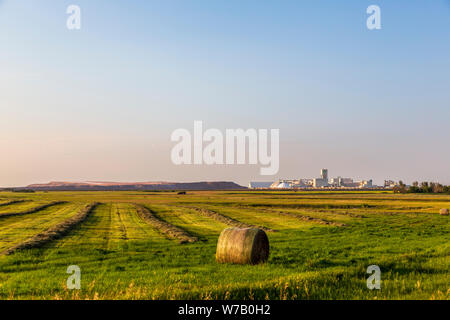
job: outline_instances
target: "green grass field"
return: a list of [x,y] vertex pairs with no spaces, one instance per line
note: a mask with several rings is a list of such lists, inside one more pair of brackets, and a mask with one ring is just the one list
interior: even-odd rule
[[[0,299],[450,299],[450,232],[449,216],[439,216],[439,208],[450,208],[450,195],[395,195],[389,192],[254,192],[248,191],[208,192],[204,191],[178,195],[174,192],[43,192],[28,194],[0,192],[0,252],[16,245],[76,214],[87,203],[100,202],[88,218],[63,237],[38,248],[16,251],[13,255],[0,255]],[[214,258],[219,233],[229,225],[200,213],[194,208],[207,209],[243,223],[270,228],[275,232],[267,232],[270,242],[270,258],[266,264],[254,266],[217,264]],[[135,204],[143,205],[158,218],[199,239],[192,243],[183,243],[169,236],[138,215]],[[66,289],[67,268],[70,264],[81,267],[81,290]],[[381,290],[368,290],[366,283],[368,265],[378,265],[381,269]],[[68,201],[29,214],[1,217],[2,213],[23,212],[53,201]],[[12,200],[28,200],[9,204]]]

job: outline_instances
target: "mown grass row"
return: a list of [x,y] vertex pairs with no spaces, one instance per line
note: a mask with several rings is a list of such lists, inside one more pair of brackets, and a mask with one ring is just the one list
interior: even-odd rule
[[11,200],[9,201],[8,201],[0,203],[0,207],[8,206],[13,204],[22,203],[26,201],[27,200]]
[[[261,207],[263,208],[258,208],[258,210],[269,213],[270,214],[275,214],[289,217],[304,221],[320,224],[325,225],[336,226],[340,227],[344,227],[347,225],[344,223],[339,222],[335,221],[331,221],[323,218],[314,217],[295,211],[296,212],[280,210],[282,208],[278,208],[278,210],[274,207],[269,208],[265,207]],[[337,214],[334,212],[330,213],[333,214]],[[355,215],[350,217],[355,218]],[[356,216],[359,217],[363,217],[361,216]],[[248,207],[245,208],[248,209]],[[242,205],[241,208],[243,207]]]
[[44,210],[50,207],[66,203],[68,202],[62,201],[55,201],[50,203],[49,203],[38,206],[25,211],[19,212],[14,212],[0,213],[0,219],[14,216],[19,216],[31,214]]
[[315,218],[310,216],[298,214],[293,213],[284,211],[278,211],[278,214],[295,218],[303,221],[307,221],[324,225],[329,225],[341,227],[345,227],[347,225],[346,224],[327,220],[319,218]]
[[243,228],[259,228],[265,231],[270,232],[275,232],[276,230],[263,226],[250,224],[234,219],[219,213],[215,211],[203,208],[197,207],[180,207],[183,208],[193,210],[205,216],[225,224],[232,227]]
[[51,206],[33,213],[34,214],[18,215],[14,215],[0,219],[0,253],[51,227],[73,216],[82,205],[78,203],[62,203],[60,204]]
[[137,211],[139,215],[142,219],[146,221],[154,227],[160,232],[165,235],[166,235],[170,238],[179,240],[181,244],[182,243],[190,242],[194,242],[198,241],[198,238],[189,234],[189,233],[184,230],[169,223],[157,217],[155,212],[145,207],[140,205],[136,205]]
[[298,230],[305,228],[313,227],[315,224],[310,221],[298,219],[297,217],[282,216],[277,211],[266,208],[259,208],[240,206],[239,207],[235,206],[225,207],[213,205],[209,205],[204,207],[205,208],[239,221],[242,221],[249,225],[262,226],[275,230],[280,230],[280,232],[287,229]]
[[367,204],[317,204],[307,203],[285,204],[280,203],[272,204],[259,203],[257,204],[248,204],[248,206],[261,207],[269,207],[284,208],[301,209],[305,208],[318,209],[355,209],[376,208],[382,208],[386,206]]
[[61,238],[77,225],[84,221],[92,211],[99,203],[94,203],[87,205],[74,216],[66,220],[51,227],[44,231],[37,234],[31,238],[8,249],[0,253],[0,255],[8,255],[20,250],[35,248],[38,248],[42,246],[51,241]]
[[[102,266],[103,262],[108,259],[111,254],[118,252],[125,258],[130,254],[141,250],[141,246],[146,246],[150,244],[164,242],[171,243],[171,240],[167,240],[149,224],[140,218],[134,205],[125,203],[112,204],[100,204],[93,209],[92,212],[83,223],[77,226],[64,237],[47,245],[42,253],[45,258],[43,261],[54,262],[62,260],[69,260],[73,262],[72,264],[81,263],[92,263],[97,260]],[[175,241],[174,245],[178,245]]]

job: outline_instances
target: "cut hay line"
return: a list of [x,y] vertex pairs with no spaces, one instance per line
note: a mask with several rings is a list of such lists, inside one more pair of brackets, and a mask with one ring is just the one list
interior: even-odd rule
[[299,203],[293,204],[269,204],[259,203],[255,204],[251,203],[246,206],[255,207],[274,207],[288,209],[376,209],[385,208],[386,206],[377,205],[369,204],[317,204],[307,203],[297,204]]
[[[295,209],[301,209],[306,211],[310,211],[314,212],[331,214],[338,215],[346,216],[354,218],[362,218],[360,219],[367,218],[364,216],[359,214],[355,214],[347,211],[344,212],[332,211],[321,209],[317,209],[313,208],[309,205],[307,205],[300,207],[297,208],[293,207]],[[263,208],[260,210],[274,212],[275,210],[275,206],[283,208],[286,206],[280,205],[273,205],[274,208],[272,209],[267,208],[268,205],[266,206],[263,205]],[[255,205],[238,205],[237,207],[248,209],[253,209],[258,207]]]
[[13,216],[17,216],[30,214],[35,213],[56,205],[63,204],[67,203],[67,201],[57,201],[42,205],[41,205],[37,207],[21,212],[4,213],[0,214],[0,218],[4,218]]
[[172,239],[180,240],[180,243],[193,242],[199,241],[197,237],[192,236],[185,231],[159,218],[152,212],[147,208],[143,206],[136,204],[137,212],[140,217],[146,222],[153,226],[157,230],[164,235]]
[[116,214],[117,214],[120,225],[120,230],[122,235],[121,238],[123,240],[128,240],[127,231],[122,219],[119,209],[117,209]]
[[347,217],[362,219],[366,218],[365,216],[358,214],[351,213],[347,211],[345,212],[338,212],[334,211],[330,212],[325,210],[319,210],[316,212],[325,213],[330,213],[336,215],[349,216]]
[[22,203],[28,200],[11,200],[13,201],[9,201],[2,203],[0,203],[0,207],[12,205],[13,204]]
[[[347,226],[346,224],[327,220],[313,217],[297,213],[294,213],[282,211],[278,211],[274,209],[264,208],[259,208],[259,210],[272,213],[277,213],[281,215],[292,217],[300,220],[305,221],[316,223],[324,225],[331,225],[340,227],[344,227]],[[252,205],[250,208],[247,206],[240,206],[247,209],[253,209],[254,211],[254,207]]]
[[320,209],[322,210],[316,210],[312,209],[310,210],[306,209],[305,211],[309,211],[319,213],[331,214],[335,215],[346,216],[353,218],[363,219],[367,217],[366,216],[358,214],[352,213],[348,211],[343,212],[326,210]]
[[330,225],[334,226],[343,227],[347,226],[346,224],[327,220],[313,217],[301,214],[282,211],[278,211],[271,209],[260,209],[267,212],[279,213],[277,214],[291,217],[304,221],[316,223],[324,225]]
[[93,210],[99,203],[93,203],[87,205],[82,209],[74,216],[42,232],[23,242],[0,253],[0,255],[9,255],[19,250],[29,249],[33,248],[37,248],[42,246],[47,243],[57,239],[61,238],[67,234],[71,230],[76,226],[81,223],[91,214]]
[[341,227],[345,227],[346,225],[347,224],[327,220],[319,218],[312,217],[310,216],[292,213],[291,212],[287,212],[279,211],[278,214],[293,217],[303,221],[306,221],[320,224],[325,225],[329,225]]
[[262,226],[254,225],[245,223],[223,215],[215,211],[203,208],[195,207],[190,207],[186,206],[188,207],[180,207],[182,208],[191,209],[196,211],[207,217],[211,218],[215,220],[230,226],[240,228],[258,228],[263,230],[267,232],[276,232],[276,230],[272,229]]
[[425,212],[415,211],[403,212],[395,211],[389,212],[384,211],[380,212],[365,212],[365,214],[367,214],[375,216],[379,215],[382,216],[397,216],[416,215],[421,215],[425,216],[430,215],[434,215],[437,213],[435,212]]

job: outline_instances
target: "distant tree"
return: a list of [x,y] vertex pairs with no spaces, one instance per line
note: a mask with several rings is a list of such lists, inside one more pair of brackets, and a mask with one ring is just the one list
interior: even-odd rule
[[399,185],[394,186],[393,191],[395,193],[407,193],[408,191],[405,184],[400,180],[398,184]]
[[411,193],[421,193],[422,191],[420,187],[419,189],[419,185],[418,182],[413,182],[413,184],[409,187],[408,192]]
[[430,193],[431,191],[430,184],[427,182],[422,182],[421,184],[421,188],[423,193]]
[[431,183],[430,186],[431,192],[436,193],[442,193],[443,191],[443,186],[439,183]]
[[[441,184],[437,182],[421,182],[419,187],[419,183],[416,181],[412,183],[412,184],[407,190],[407,192],[412,193],[450,193],[450,186],[446,186]],[[400,188],[401,184],[401,182],[399,182],[399,188],[397,188],[397,192],[400,192],[402,188]]]
[[12,189],[12,192],[17,193],[33,193],[36,191],[29,189]]

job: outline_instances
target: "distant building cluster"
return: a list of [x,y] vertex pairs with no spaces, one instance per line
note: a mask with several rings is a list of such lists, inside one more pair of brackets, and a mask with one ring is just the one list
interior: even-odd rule
[[[329,179],[328,173],[328,169],[322,169],[321,172],[320,177],[311,179],[307,178],[303,178],[291,180],[278,180],[274,182],[250,182],[248,186],[251,189],[309,189],[307,188],[316,189],[356,189],[377,188],[381,188],[373,184],[372,179],[367,180],[355,181],[351,178],[338,177]],[[384,188],[391,188],[397,184],[390,180],[385,182]]]
[[384,187],[387,188],[394,188],[394,187],[399,185],[398,183],[392,180],[385,180],[384,183]]

